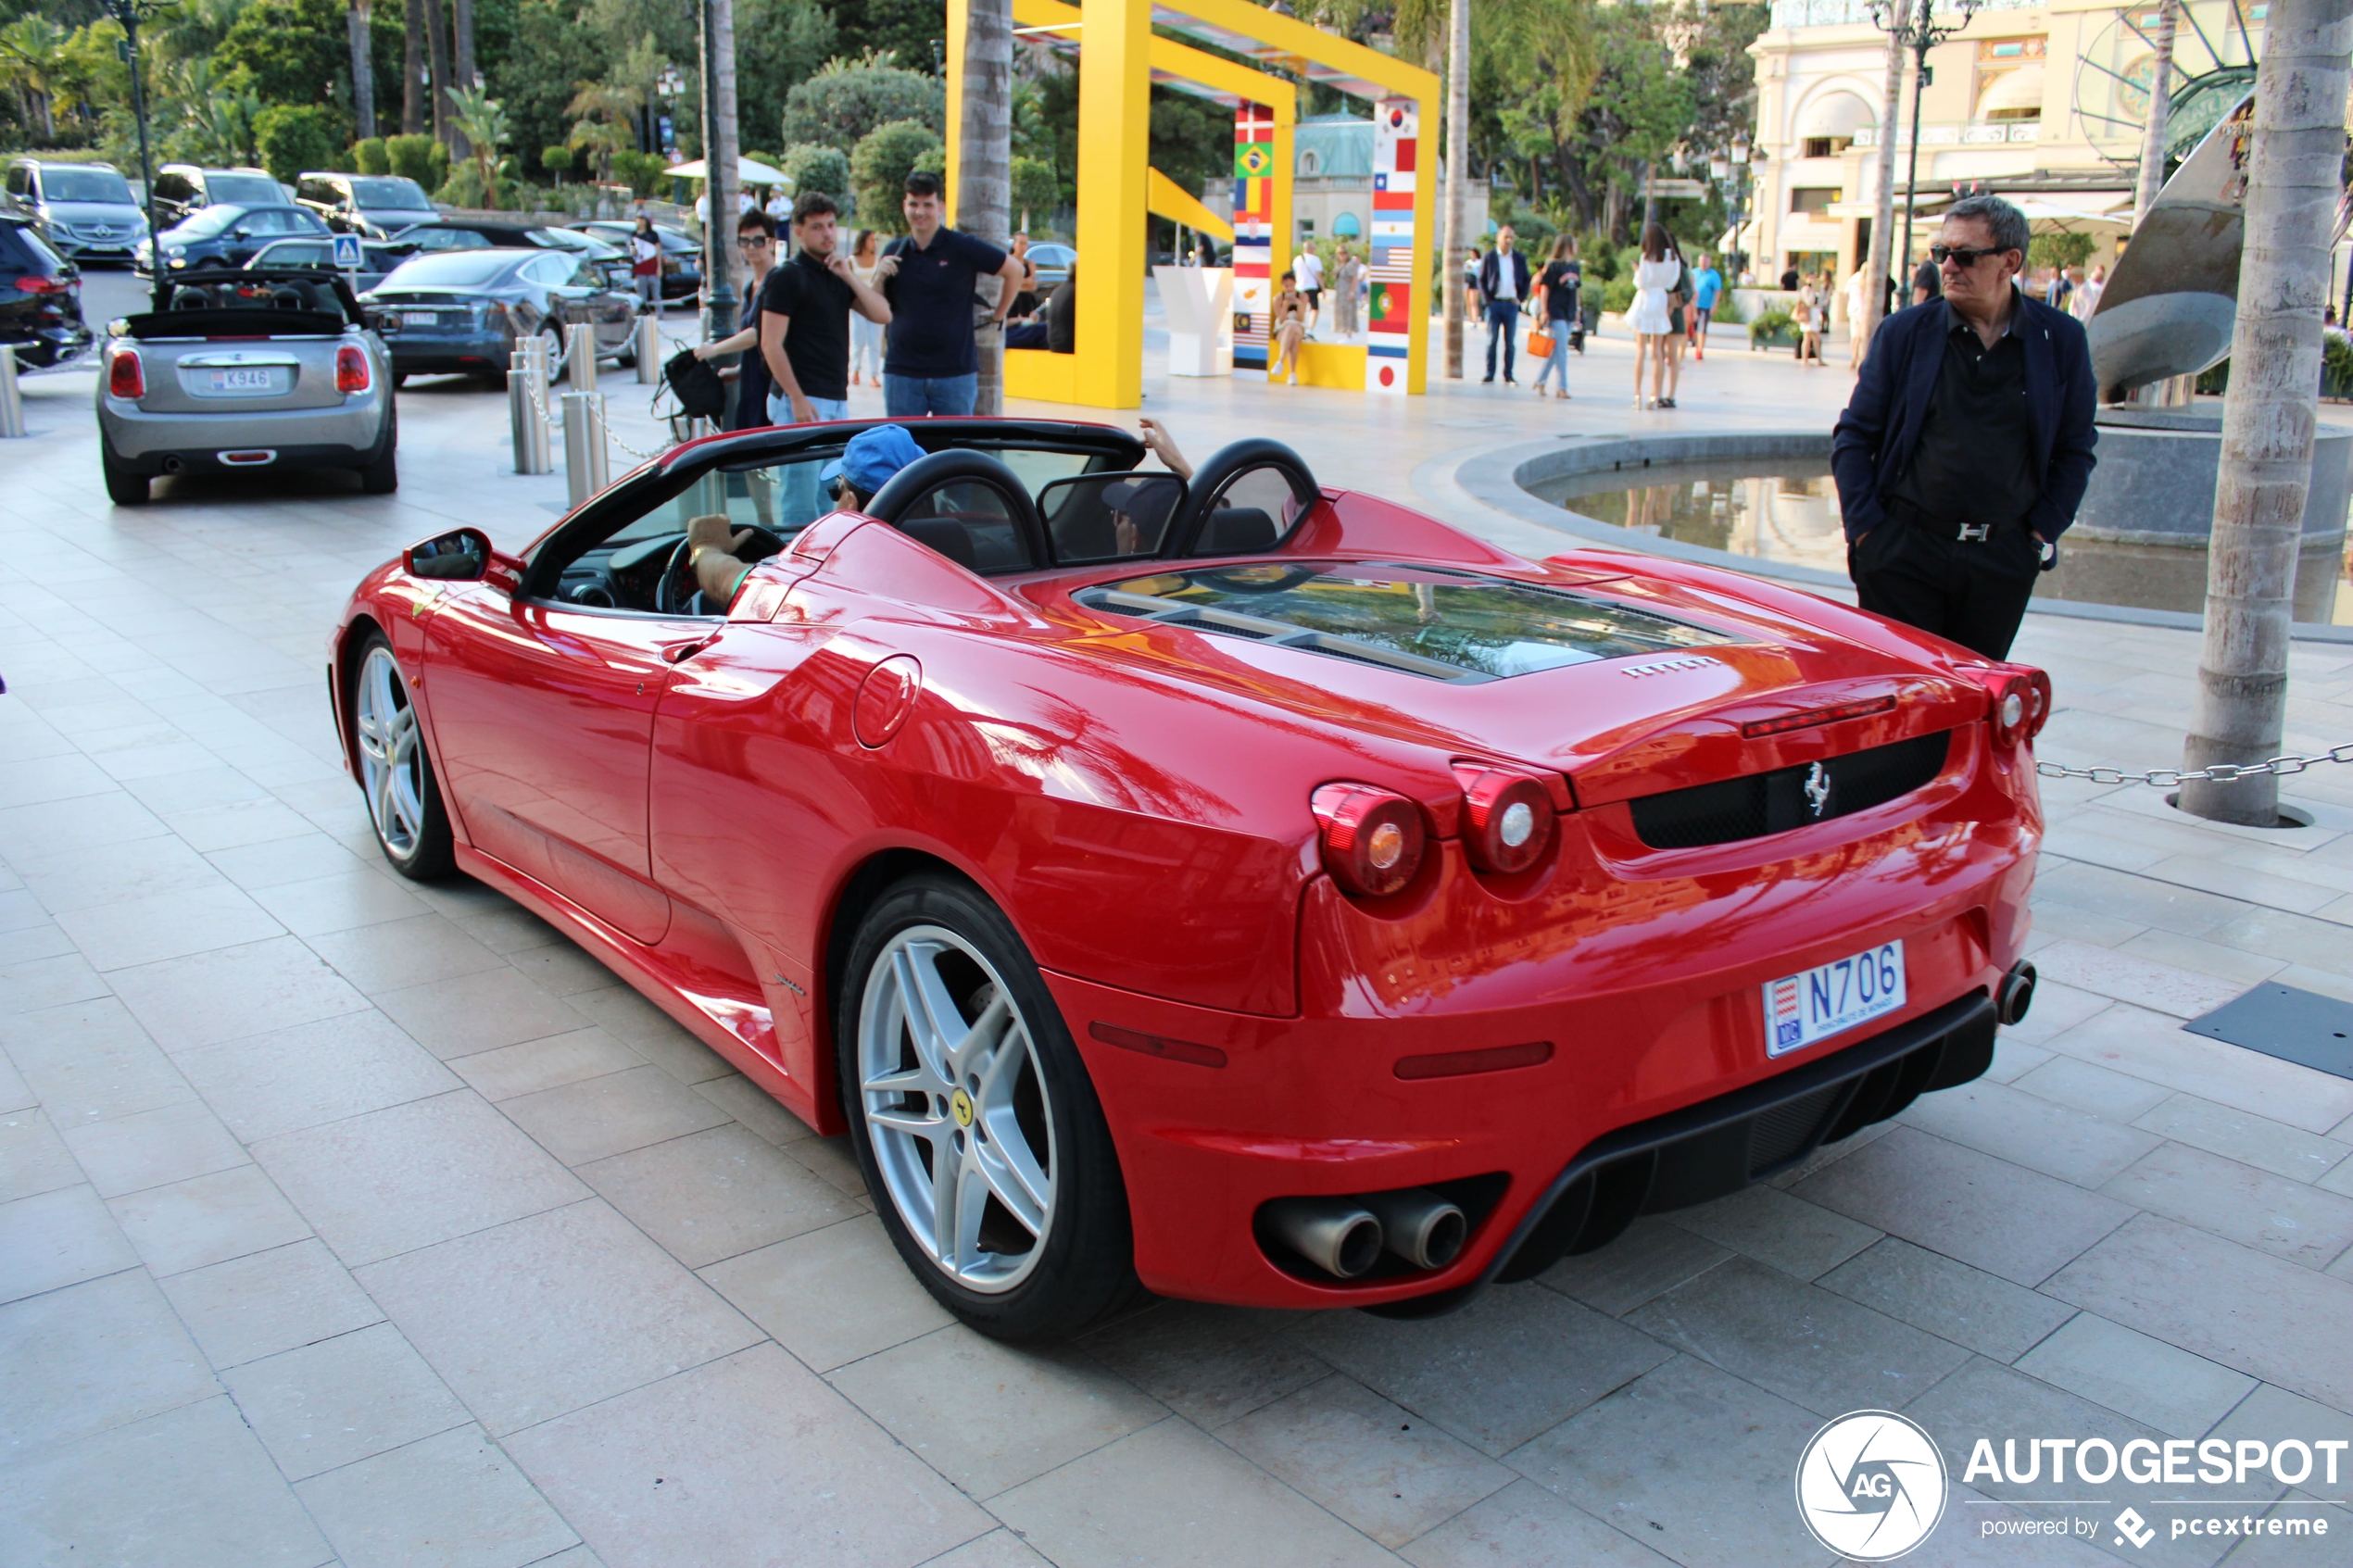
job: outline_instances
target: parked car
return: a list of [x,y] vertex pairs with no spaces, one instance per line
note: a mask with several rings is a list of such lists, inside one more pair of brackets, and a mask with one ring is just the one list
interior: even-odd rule
[[0,343],[14,346],[19,366],[28,370],[55,368],[79,358],[94,341],[81,311],[79,270],[49,245],[29,214],[19,211],[0,211]]
[[249,207],[293,205],[282,187],[265,169],[247,168],[208,169],[191,164],[167,164],[157,171],[154,184],[155,221],[167,228],[208,206],[234,205]]
[[[702,285],[701,248],[698,243],[682,232],[657,224],[654,228],[662,250],[661,298],[665,302],[698,297]],[[629,220],[592,220],[573,223],[567,227],[615,246],[624,257],[631,256],[629,239],[635,226]]]
[[1071,267],[1078,257],[1074,247],[1057,242],[1032,244],[1027,252],[1027,257],[1037,270],[1035,291],[1041,302],[1051,297],[1053,291],[1068,279]]
[[[245,265],[249,271],[289,268],[321,269],[337,271],[333,236],[308,236],[274,241],[259,248]],[[362,245],[362,266],[355,271],[343,274],[354,292],[365,292],[378,282],[408,257],[392,253],[384,244],[366,241]]]
[[[2051,709],[2048,678],[1831,601],[1716,568],[1601,548],[1526,560],[1383,498],[1322,483],[1287,446],[1245,439],[1179,481],[1114,427],[948,418],[899,426],[925,450],[850,511],[820,499],[820,473],[868,423],[759,429],[686,444],[635,470],[511,555],[470,525],[422,542],[360,582],[329,645],[332,715],[390,865],[411,879],[462,870],[551,922],[821,1134],[848,1133],[886,1234],[936,1300],[979,1330],[1013,1340],[1075,1334],[1149,1291],[1234,1305],[1430,1314],[1610,1242],[1638,1217],[1725,1197],[1988,1068],[1997,1031],[2032,999],[2026,901],[2043,831],[2032,740]],[[749,572],[724,605],[703,598],[687,521],[718,510]],[[1967,1209],[1968,1192],[1943,1186],[1905,1200]]]
[[303,207],[286,205],[241,206],[224,205],[204,207],[159,233],[153,244],[142,240],[134,254],[134,268],[143,278],[155,275],[154,252],[160,251],[167,273],[220,265],[242,266],[265,245],[288,237],[330,238],[332,232],[317,216]]
[[419,183],[406,177],[359,175],[333,172],[305,172],[298,175],[297,203],[319,216],[334,232],[352,232],[381,238],[418,223],[436,221],[441,216]]
[[297,268],[263,273],[208,267],[174,278],[167,309],[132,315],[110,325],[101,349],[96,401],[103,471],[108,496],[119,506],[144,503],[156,476],[242,471],[260,468],[347,468],[357,472],[366,492],[383,495],[397,488],[396,421],[390,359],[346,284],[333,272]]
[[391,236],[384,244],[391,249],[409,246],[419,252],[491,248],[533,248],[566,251],[597,263],[608,282],[627,288],[627,253],[577,230],[520,222],[499,222],[488,220],[445,219],[430,224],[418,224]]
[[503,386],[514,345],[537,333],[548,338],[552,357],[560,358],[569,323],[593,324],[600,357],[635,364],[635,296],[606,285],[593,265],[567,251],[488,248],[421,255],[403,262],[362,298],[391,352],[396,376],[441,372],[468,373]]
[[50,245],[66,258],[76,260],[130,260],[148,232],[145,217],[126,179],[109,164],[48,162],[31,157],[11,160],[6,177],[6,193],[33,214]]

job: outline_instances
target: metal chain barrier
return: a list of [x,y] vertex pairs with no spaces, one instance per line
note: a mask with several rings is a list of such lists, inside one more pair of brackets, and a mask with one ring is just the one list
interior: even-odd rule
[[2042,777],[2080,779],[2102,784],[2137,784],[2170,787],[2195,781],[2227,783],[2261,775],[2290,776],[2319,763],[2353,764],[2353,741],[2323,752],[2309,755],[2285,755],[2257,763],[2243,765],[2221,763],[2196,770],[2157,769],[2137,772],[2105,767],[2077,768],[2053,762],[2037,761],[2036,773]]

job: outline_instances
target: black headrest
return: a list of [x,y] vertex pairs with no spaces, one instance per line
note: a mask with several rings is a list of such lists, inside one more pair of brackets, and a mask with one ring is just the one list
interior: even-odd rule
[[1203,544],[1199,553],[1216,555],[1253,553],[1272,547],[1279,533],[1274,521],[1262,508],[1225,507],[1210,513]]
[[170,302],[170,309],[182,310],[211,308],[214,303],[208,295],[198,289],[182,287],[174,290]]
[[[1000,495],[1012,521],[1021,559],[992,563],[992,567],[1026,567],[1045,560],[1043,530],[1031,492],[1001,460],[988,453],[971,449],[949,448],[931,452],[898,471],[866,502],[865,513],[922,539],[914,525],[921,518],[909,516],[939,485],[961,480],[984,482]],[[963,553],[927,538],[923,541],[971,568],[975,560],[969,537],[957,523],[958,535],[963,539]]]
[[896,526],[904,533],[968,570],[977,571],[976,554],[968,531],[963,523],[953,519],[938,517],[921,517],[902,520]]

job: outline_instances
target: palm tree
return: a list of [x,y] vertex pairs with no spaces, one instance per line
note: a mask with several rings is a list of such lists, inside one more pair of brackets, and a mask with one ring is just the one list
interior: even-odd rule
[[[1870,286],[1866,290],[1863,319],[1852,325],[1868,353],[1868,345],[1885,311],[1886,282],[1892,271],[1896,128],[1900,116],[1904,52],[1900,31],[1890,30],[1887,44],[1884,91],[1879,131],[1876,206],[1868,263]],[[1909,257],[1902,261],[1908,277],[1899,282],[1898,308],[1908,297]]]
[[2159,0],[2159,5],[2143,148],[2135,186],[2133,219],[2136,227],[2154,203],[2163,184],[2173,53],[2177,26],[2178,0]]
[[423,88],[425,69],[426,0],[406,0],[404,51],[404,78],[402,120],[403,133],[411,135],[422,133],[425,128]]
[[373,74],[371,61],[371,0],[349,0],[347,14],[354,111],[359,139],[365,140],[376,137]]
[[[970,0],[966,10],[956,207],[958,228],[1001,248],[1010,238],[1013,19],[1011,0]],[[976,344],[979,379],[975,412],[990,417],[1002,411],[1002,334],[984,332]],[[992,305],[1005,282],[996,278],[984,285]]]
[[37,124],[45,139],[56,137],[53,104],[56,76],[68,35],[46,18],[37,14],[21,18],[0,31],[0,79],[18,90],[27,125]]
[[[2185,769],[2260,761],[2282,751],[2284,725],[2292,591],[2309,484],[2323,346],[2322,320],[2344,151],[2348,50],[2353,48],[2353,0],[2272,0],[2255,100],[2239,285],[2213,521],[2198,685],[2183,752]],[[2184,782],[2181,809],[2212,820],[2268,827],[2279,822],[2277,776],[2267,774],[2238,783]]]
[[450,93],[452,123],[469,144],[484,193],[484,206],[495,210],[499,207],[497,186],[501,149],[511,134],[510,120],[499,102],[488,98],[485,90],[476,87],[453,88]]
[[583,82],[576,83],[576,91],[565,112],[576,118],[568,142],[573,148],[588,150],[599,182],[610,183],[613,155],[635,145],[634,119],[644,100],[641,91],[625,83],[610,79],[604,82]]

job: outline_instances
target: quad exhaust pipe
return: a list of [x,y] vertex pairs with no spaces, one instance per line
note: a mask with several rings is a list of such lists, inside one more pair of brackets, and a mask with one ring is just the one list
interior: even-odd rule
[[1263,1217],[1268,1230],[1300,1257],[1335,1277],[1354,1280],[1372,1269],[1385,1249],[1416,1271],[1441,1268],[1457,1257],[1467,1236],[1467,1221],[1460,1207],[1426,1188],[1410,1188],[1353,1198],[1296,1198],[1278,1199],[1267,1205]]

